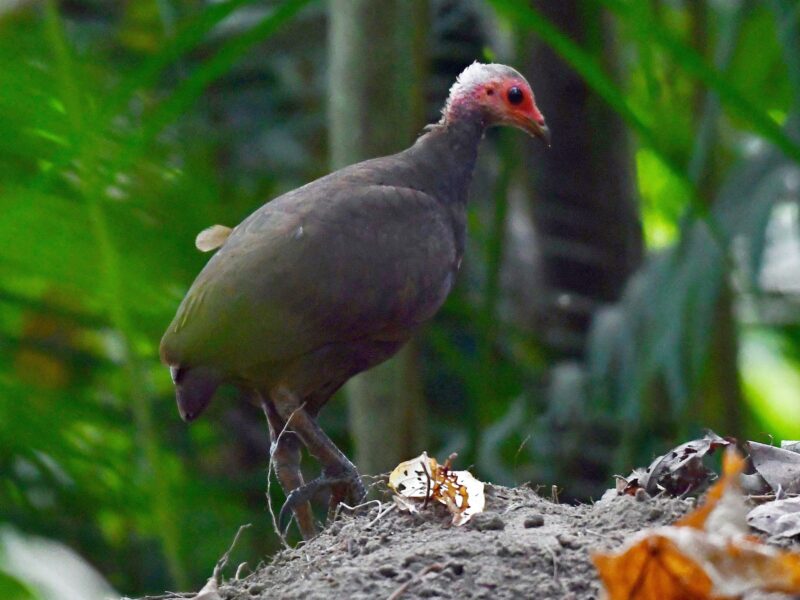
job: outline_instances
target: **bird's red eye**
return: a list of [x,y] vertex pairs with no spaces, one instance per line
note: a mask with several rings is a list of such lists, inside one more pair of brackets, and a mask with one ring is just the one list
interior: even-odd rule
[[487,88],[486,90],[486,94],[491,96],[492,95],[494,94],[494,89],[492,88]]
[[524,99],[524,93],[519,87],[515,86],[509,89],[507,93],[507,97],[509,102],[513,105],[517,105],[521,103]]

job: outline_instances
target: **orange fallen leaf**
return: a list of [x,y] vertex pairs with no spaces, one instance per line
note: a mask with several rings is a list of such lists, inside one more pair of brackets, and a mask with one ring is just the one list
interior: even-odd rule
[[762,543],[747,534],[746,516],[747,510],[738,479],[745,462],[734,450],[725,456],[723,478],[710,490],[705,504],[673,525],[642,531],[629,540],[619,552],[605,554],[596,554],[592,557],[607,591],[609,600],[642,600],[653,598],[668,600],[720,600],[736,598],[752,590],[800,594],[800,554],[788,552]]
[[608,592],[608,600],[651,600],[657,598],[664,600],[706,600],[711,598],[712,582],[700,566],[690,559],[686,558],[673,542],[662,536],[655,535],[645,537],[619,554],[595,554],[592,559]]
[[676,522],[674,526],[684,526],[703,529],[710,514],[716,508],[726,493],[731,493],[741,495],[739,477],[744,468],[745,460],[734,448],[725,452],[723,459],[723,474],[719,481],[708,491],[703,505]]
[[695,559],[699,561],[714,582],[716,593],[737,597],[749,591],[780,592],[793,595],[800,593],[800,554],[791,552],[765,544],[750,536],[741,536],[722,540],[719,536],[694,534],[700,538],[691,546],[682,548],[687,554],[692,553]]

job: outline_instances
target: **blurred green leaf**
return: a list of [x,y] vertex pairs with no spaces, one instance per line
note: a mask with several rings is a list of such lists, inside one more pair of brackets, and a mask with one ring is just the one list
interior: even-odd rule
[[0,597],[9,600],[40,600],[40,597],[36,594],[22,582],[10,575],[0,570]]
[[[664,49],[675,62],[689,74],[695,77],[709,88],[718,94],[724,106],[760,135],[772,143],[795,162],[800,162],[800,146],[787,136],[778,124],[770,118],[766,111],[753,103],[735,88],[726,77],[710,65],[690,46],[682,42],[660,23],[642,12],[634,9],[634,4],[626,0],[601,0],[603,4],[613,11],[637,38],[646,43],[652,43]],[[737,6],[730,6],[723,10],[735,10]]]

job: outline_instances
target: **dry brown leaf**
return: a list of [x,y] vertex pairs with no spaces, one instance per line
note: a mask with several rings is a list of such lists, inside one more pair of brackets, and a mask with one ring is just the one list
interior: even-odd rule
[[782,440],[780,448],[786,450],[800,454],[800,441],[796,440]]
[[734,449],[726,451],[723,460],[723,474],[719,481],[709,490],[702,506],[678,521],[673,525],[704,529],[706,521],[711,513],[717,506],[728,491],[740,495],[739,475],[743,471],[745,464],[745,459]]
[[800,454],[789,449],[776,447],[751,441],[747,445],[753,465],[756,470],[771,487],[775,491],[781,490],[790,493],[800,493]]
[[786,499],[771,501],[756,507],[747,516],[747,521],[750,526],[771,535],[779,537],[791,537],[800,536],[800,496]]
[[675,543],[685,555],[690,556],[701,565],[714,584],[713,590],[717,597],[738,597],[748,592],[757,590],[765,592],[780,592],[790,594],[800,594],[800,554],[792,553],[779,548],[762,543],[752,536],[737,536],[733,538],[673,527],[669,533],[675,539],[676,534],[684,537]]
[[651,598],[705,600],[717,600],[737,597],[754,590],[800,594],[800,556],[762,543],[746,536],[729,537],[688,527],[666,526],[643,532],[633,537],[619,553],[592,556],[611,600],[642,600]]
[[618,481],[616,490],[618,494],[634,495],[639,489],[644,489],[648,494],[653,495],[664,492],[674,496],[679,496],[702,489],[714,478],[714,473],[703,464],[703,458],[719,448],[728,446],[731,442],[708,430],[705,436],[680,445],[652,461],[648,467],[635,469],[628,477]]
[[608,593],[608,600],[651,600],[657,598],[664,600],[708,600],[711,596],[712,582],[700,566],[687,557],[667,538],[657,535],[647,535],[620,553],[614,554],[595,554],[592,558]]
[[725,455],[723,477],[709,492],[705,504],[673,525],[644,531],[631,538],[619,552],[608,554],[597,554],[592,557],[606,588],[610,600],[643,600],[647,598],[702,600],[718,600],[739,597],[750,590],[800,594],[800,555],[769,546],[746,534],[746,504],[740,488],[739,477],[746,461],[733,450],[729,450]]

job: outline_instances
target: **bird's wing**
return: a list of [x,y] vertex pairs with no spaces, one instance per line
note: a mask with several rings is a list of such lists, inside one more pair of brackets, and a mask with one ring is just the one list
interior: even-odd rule
[[162,353],[169,362],[211,363],[230,371],[248,365],[284,361],[333,342],[403,334],[435,313],[451,288],[457,261],[453,229],[447,209],[428,194],[408,188],[374,184],[342,185],[334,180],[333,185],[305,186],[263,206],[235,229],[196,279],[162,342]]

